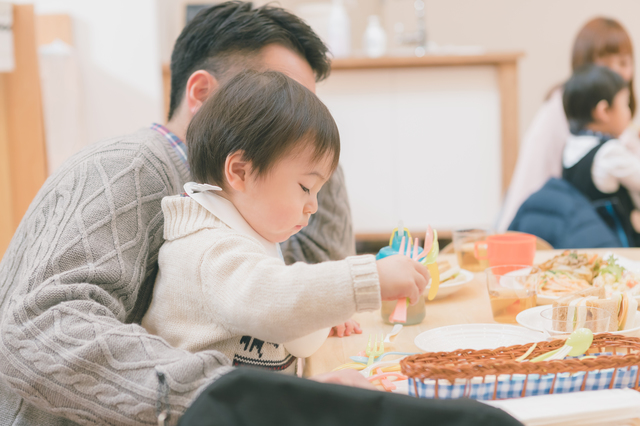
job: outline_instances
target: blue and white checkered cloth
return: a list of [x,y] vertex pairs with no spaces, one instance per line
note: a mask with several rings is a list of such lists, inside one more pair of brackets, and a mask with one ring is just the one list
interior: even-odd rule
[[[526,381],[526,390],[524,396],[533,396],[549,394],[554,380],[554,374],[542,375],[532,374],[528,376],[521,374],[498,376],[497,386],[493,376],[488,376],[484,383],[472,383],[465,386],[462,380],[452,385],[448,380],[439,380],[438,389],[438,399],[447,399],[468,398],[480,400],[490,400],[495,399],[520,398]],[[613,389],[631,388],[635,386],[639,366],[633,366],[617,369],[615,380],[613,377],[615,368],[575,373],[559,373],[555,383],[553,393],[562,393],[577,392],[583,390],[594,390],[609,389],[613,378],[613,385]],[[417,381],[417,393],[414,379],[410,378],[408,385],[409,395],[424,398],[435,398],[435,380]]]

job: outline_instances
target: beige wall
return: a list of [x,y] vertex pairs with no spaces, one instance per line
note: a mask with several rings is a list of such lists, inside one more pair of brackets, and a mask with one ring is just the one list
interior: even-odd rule
[[[142,127],[163,119],[162,104],[163,100],[158,20],[155,18],[158,12],[157,0],[111,0],[107,1],[69,0],[13,0],[13,2],[34,4],[36,15],[57,14],[69,15],[73,25],[73,40],[79,75],[77,90],[82,112],[81,129],[77,129],[81,134],[81,145],[89,144],[100,140],[135,131]],[[65,108],[64,100],[59,100]]]
[[[637,49],[640,45],[640,0],[634,0],[441,0],[426,0],[426,25],[429,39],[439,44],[476,45],[484,46],[488,50],[524,51],[526,56],[521,60],[520,75],[520,122],[521,134],[525,131],[549,89],[567,77],[570,71],[569,55],[575,34],[588,19],[598,15],[604,15],[617,19],[627,28]],[[395,23],[402,20],[408,30],[415,25],[412,0],[345,0],[352,22],[352,39],[354,52],[361,50],[361,40],[368,15],[374,13],[380,14],[389,35]],[[186,0],[159,0],[162,58],[168,60],[173,43],[180,30],[181,6]],[[282,6],[293,10],[306,0],[279,0]],[[636,69],[635,80],[640,81],[640,69]]]

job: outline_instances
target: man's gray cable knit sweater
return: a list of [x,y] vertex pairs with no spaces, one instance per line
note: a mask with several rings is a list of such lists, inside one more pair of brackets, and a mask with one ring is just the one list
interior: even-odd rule
[[[191,178],[187,169],[162,135],[151,129],[145,129],[133,134],[92,145],[68,160],[43,186],[25,215],[0,265],[0,311],[2,315],[0,342],[0,425],[141,424],[156,424],[159,410],[170,409],[169,424],[175,424],[181,414],[208,384],[231,369],[229,360],[216,351],[205,351],[193,354],[173,348],[160,338],[146,333],[138,324],[149,305],[156,273],[158,252],[163,240],[162,197],[182,192],[182,185]],[[342,258],[355,253],[349,209],[342,171],[339,167],[319,195],[319,209],[305,229],[282,246],[287,263],[302,260],[310,263]]]

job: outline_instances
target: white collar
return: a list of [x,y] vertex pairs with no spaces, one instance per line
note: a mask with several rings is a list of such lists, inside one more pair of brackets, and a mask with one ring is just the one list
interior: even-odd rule
[[283,260],[283,258],[279,244],[270,242],[256,232],[246,221],[230,201],[212,192],[213,191],[222,191],[220,187],[192,182],[187,182],[184,186],[185,192],[195,201],[208,211],[217,217],[232,229],[243,234],[254,238],[260,242],[270,256]]
[[571,134],[567,140],[563,153],[562,163],[565,168],[571,168],[600,143],[600,139],[598,136],[590,135],[575,135]]

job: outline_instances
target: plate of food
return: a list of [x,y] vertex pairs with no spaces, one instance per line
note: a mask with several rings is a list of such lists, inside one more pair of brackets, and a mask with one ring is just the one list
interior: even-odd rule
[[[447,261],[437,262],[437,263],[440,274],[440,284],[434,300],[441,299],[454,293],[464,287],[464,285],[471,281],[474,277],[473,273],[469,271],[460,268],[456,265],[452,265]],[[430,283],[425,289],[425,294],[429,293]]]
[[544,263],[534,266],[531,271],[532,277],[529,285],[535,287],[538,305],[551,304],[559,298],[577,291],[585,290],[595,287],[604,287],[608,298],[615,292],[630,291],[633,297],[640,301],[640,263],[609,253],[603,256],[567,250]]
[[[567,316],[572,316],[577,320],[579,311],[581,306],[594,307],[610,312],[609,332],[613,334],[634,335],[640,333],[640,312],[637,311],[638,303],[629,292],[616,292],[607,298],[604,287],[592,287],[589,289],[583,290],[558,298],[553,304],[553,308],[566,308]],[[533,331],[543,331],[543,319],[540,313],[552,307],[548,305],[542,305],[522,311],[516,317],[516,321],[521,325]]]
[[414,342],[417,347],[426,352],[447,352],[462,349],[471,349],[475,350],[492,349],[500,347],[531,343],[545,340],[545,334],[515,325],[501,324],[462,324],[441,327],[423,332],[416,337]]

